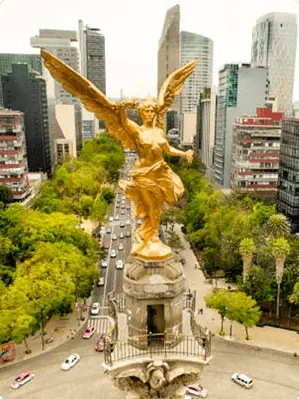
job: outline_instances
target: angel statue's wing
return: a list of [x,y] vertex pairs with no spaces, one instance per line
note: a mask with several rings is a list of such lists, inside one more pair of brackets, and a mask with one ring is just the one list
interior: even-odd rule
[[166,80],[162,86],[159,93],[158,100],[157,115],[155,123],[156,126],[164,130],[164,116],[167,110],[171,105],[173,103],[174,97],[178,95],[181,91],[183,87],[184,82],[189,76],[193,71],[198,61],[197,58],[191,62],[185,65],[172,73]]
[[[96,114],[99,119],[105,121],[109,134],[113,135],[116,139],[120,141],[123,147],[136,151],[134,142],[130,136],[122,126],[118,110],[117,109],[117,103],[111,102],[99,89],[77,72],[46,50],[42,49],[41,54],[44,60],[44,64],[55,80],[59,82],[63,87],[67,91],[80,99],[87,110]],[[128,121],[133,124],[135,122]]]

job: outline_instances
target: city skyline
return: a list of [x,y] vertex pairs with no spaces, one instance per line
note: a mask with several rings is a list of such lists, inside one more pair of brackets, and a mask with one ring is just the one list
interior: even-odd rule
[[[89,25],[100,29],[106,37],[107,95],[111,97],[119,97],[121,88],[125,96],[143,97],[149,95],[156,96],[157,78],[157,59],[158,43],[167,9],[178,3],[181,7],[181,29],[209,37],[214,41],[214,54],[213,85],[218,85],[218,72],[223,64],[235,62],[250,62],[251,55],[252,31],[257,19],[268,12],[285,12],[299,14],[299,4],[294,0],[287,0],[283,3],[278,0],[259,2],[255,0],[249,2],[233,0],[228,0],[223,4],[216,0],[212,0],[206,4],[202,13],[202,6],[195,0],[184,0],[180,1],[162,0],[159,5],[154,4],[145,9],[144,3],[136,0],[128,0],[125,4],[119,0],[112,0],[100,5],[94,0],[90,0],[84,4],[82,0],[66,0],[62,3],[56,0],[37,8],[33,0],[28,0],[24,3],[14,0],[8,0],[0,4],[0,31],[3,39],[0,45],[0,53],[38,53],[30,45],[30,37],[37,35],[39,29],[70,29],[77,30],[78,20],[82,19]],[[299,99],[299,74],[295,73],[294,101]],[[298,50],[296,67],[298,66]]]

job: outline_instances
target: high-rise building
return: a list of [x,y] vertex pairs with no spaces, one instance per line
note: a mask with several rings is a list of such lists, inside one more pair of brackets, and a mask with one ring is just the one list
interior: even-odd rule
[[[159,93],[161,87],[170,74],[176,70],[180,67],[180,5],[175,5],[167,11],[165,18],[163,27],[158,47],[158,86],[157,88]],[[178,98],[176,98],[172,107],[173,110],[179,111],[179,102]]]
[[257,195],[272,197],[276,196],[277,191],[278,171],[280,151],[281,127],[282,123],[283,113],[274,113],[268,108],[257,108],[255,116],[241,116],[236,118],[233,127],[233,146],[231,182],[231,188],[236,189]]
[[[76,31],[63,30],[39,29],[39,35],[30,38],[31,46],[35,48],[43,48],[60,59],[79,73],[80,69],[79,51],[76,45],[78,41]],[[49,123],[50,131],[51,153],[52,160],[55,161],[55,141],[57,137],[55,107],[56,104],[74,104],[75,108],[76,128],[76,138],[77,152],[79,152],[82,146],[82,125],[81,104],[80,100],[70,94],[56,81],[52,77],[47,69],[43,67],[43,75],[46,79],[47,85]]]
[[105,49],[105,37],[99,29],[95,28],[91,28],[87,25],[84,27],[82,19],[79,22],[79,41],[81,61],[81,73],[97,87],[102,93],[106,94],[106,82]]
[[185,81],[180,97],[180,113],[183,114],[196,112],[201,90],[208,87],[211,87],[212,83],[213,65],[213,42],[210,38],[194,33],[182,31],[181,37],[180,67],[198,58],[198,63],[195,67],[193,72]]
[[198,62],[192,74],[186,79],[179,99],[180,103],[181,137],[181,146],[189,146],[193,143],[197,128],[197,109],[201,91],[207,87],[211,87],[212,82],[213,64],[213,41],[207,37],[193,33],[182,31],[180,44],[181,48],[180,55],[180,65],[182,66],[198,58]]
[[56,163],[61,163],[77,157],[76,150],[76,145],[75,112],[75,108],[74,104],[57,104],[55,108],[56,117],[57,135],[56,143],[55,148]]
[[90,112],[89,112],[83,108],[82,117],[82,131],[83,143],[87,140],[92,140],[95,136],[96,122],[96,118],[94,114]]
[[[29,54],[7,53],[0,53],[0,76],[12,72],[12,64],[23,63],[27,64],[30,72],[32,71],[37,73],[41,75],[42,73],[42,65],[41,56],[38,54]],[[2,88],[0,83],[0,106],[3,106],[3,101]]]
[[26,146],[24,128],[24,114],[19,111],[15,111],[1,108],[0,111],[0,185],[4,185],[12,190],[14,201],[20,201],[27,197],[29,193],[28,172],[26,152]]
[[257,21],[252,34],[252,48],[251,61],[254,66],[263,66],[268,67],[270,84],[269,96],[273,97],[277,97],[278,103],[278,111],[283,113],[287,116],[292,116],[292,104],[297,41],[297,26],[296,15],[287,13],[273,12],[260,17]]
[[235,117],[248,114],[253,115],[257,108],[265,107],[268,97],[268,83],[267,76],[268,72],[267,68],[261,67],[253,67],[249,64],[226,64],[219,70],[219,78],[216,117],[215,147],[214,164],[214,176],[215,182],[224,187],[229,189],[230,181],[232,154],[232,142],[233,124]]
[[291,228],[293,233],[299,233],[299,119],[285,119],[282,123],[279,169],[278,178],[277,207],[277,211],[281,212],[287,216],[291,223]]
[[48,118],[48,111],[46,89],[46,83],[44,79],[32,72],[28,72],[28,64],[13,64],[11,73],[1,77],[4,103],[5,108],[24,112],[25,134],[27,151],[28,167],[30,172],[38,172],[42,171],[51,174],[51,163]]

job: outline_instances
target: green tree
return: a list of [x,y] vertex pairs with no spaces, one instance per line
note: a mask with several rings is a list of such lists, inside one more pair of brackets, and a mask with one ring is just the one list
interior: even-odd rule
[[257,324],[260,319],[261,313],[260,308],[256,305],[256,301],[249,296],[248,296],[243,292],[235,292],[231,293],[230,302],[226,316],[230,319],[239,323],[243,325],[245,329],[246,336],[246,340],[250,340],[248,328],[253,326]]
[[275,259],[276,270],[277,292],[277,300],[276,313],[276,317],[279,318],[280,296],[280,288],[283,275],[284,271],[284,266],[286,259],[290,252],[290,247],[288,242],[285,238],[281,237],[276,239],[271,239],[270,244],[270,248],[273,255]]
[[225,335],[225,333],[223,329],[224,322],[224,318],[226,317],[228,310],[228,308],[231,302],[231,292],[230,292],[226,290],[218,290],[209,294],[204,298],[206,303],[207,307],[217,310],[221,318],[220,335]]
[[249,271],[248,277],[245,283],[242,287],[243,291],[248,295],[252,297],[260,305],[266,301],[272,301],[274,296],[272,291],[271,282],[271,278],[265,270],[259,266],[253,265]]
[[14,341],[18,344],[20,344],[24,341],[25,349],[26,353],[30,353],[31,351],[28,345],[27,340],[28,336],[34,331],[34,327],[36,323],[36,321],[33,316],[23,313],[25,314],[21,314],[17,317],[12,330],[12,337]]
[[291,296],[290,297],[290,303],[292,303],[299,304],[299,282],[298,280],[294,286],[293,292]]
[[242,256],[243,264],[243,283],[245,283],[248,277],[248,275],[252,260],[254,252],[256,251],[256,248],[253,239],[249,238],[245,238],[241,241],[239,249]]
[[4,203],[5,205],[13,201],[13,194],[11,189],[10,188],[3,185],[0,185],[0,202]]
[[261,228],[266,224],[270,217],[274,215],[275,213],[275,205],[266,205],[262,202],[257,202],[253,207],[253,211],[250,217],[251,221],[252,224],[257,226]]
[[266,223],[265,230],[268,237],[278,238],[281,237],[288,237],[290,234],[290,224],[286,217],[282,214],[275,214],[271,216],[270,215],[268,222]]
[[170,226],[170,233],[172,234],[174,231],[174,227],[176,223],[181,223],[182,221],[183,214],[181,209],[177,208],[172,208],[166,209],[162,212],[161,217],[161,224],[167,225],[166,226],[166,231],[169,224]]
[[170,234],[167,239],[167,244],[172,248],[178,249],[182,249],[182,245],[180,239],[180,237],[175,233],[170,233]]

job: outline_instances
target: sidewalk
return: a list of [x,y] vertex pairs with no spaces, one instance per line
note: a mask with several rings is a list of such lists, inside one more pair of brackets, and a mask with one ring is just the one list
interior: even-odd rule
[[[247,345],[283,351],[294,354],[295,351],[299,354],[299,335],[297,332],[271,327],[254,327],[249,329],[250,341],[246,341],[245,336],[245,328],[235,322],[232,323],[232,338],[229,337],[230,329],[230,321],[225,319],[224,326],[225,335],[223,339],[236,342]],[[186,263],[184,267],[185,273],[188,283],[188,287],[192,290],[196,291],[196,309],[203,308],[203,314],[195,315],[198,322],[208,327],[212,333],[220,337],[219,333],[220,327],[220,317],[215,310],[207,308],[205,304],[204,297],[212,291],[213,286],[205,278],[203,273],[199,268],[195,268],[195,264],[198,264],[197,260],[179,225],[175,225],[175,232],[179,235],[183,249],[179,252],[186,258]],[[218,288],[225,288],[229,286],[233,288],[233,284],[228,284],[218,280]]]
[[78,313],[75,308],[73,312],[62,317],[56,315],[51,318],[45,327],[45,334],[44,338],[45,342],[50,336],[54,338],[53,342],[45,345],[44,350],[42,350],[42,343],[39,329],[34,336],[32,336],[27,339],[27,344],[32,353],[28,354],[24,353],[26,349],[24,343],[15,345],[16,351],[16,356],[13,362],[4,363],[0,368],[8,365],[17,363],[21,361],[30,359],[51,350],[72,338],[81,329],[87,318],[89,306],[87,305],[86,309],[83,313],[84,320],[78,320]]

